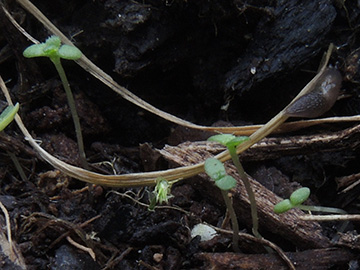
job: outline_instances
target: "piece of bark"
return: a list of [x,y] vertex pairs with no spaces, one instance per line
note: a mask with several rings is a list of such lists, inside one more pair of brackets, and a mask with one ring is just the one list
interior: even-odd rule
[[[195,258],[204,262],[204,266],[200,269],[206,269],[219,270],[226,269],[230,270],[241,269],[262,269],[266,267],[267,270],[276,270],[289,269],[277,254],[247,254],[225,253],[200,253],[195,255]],[[318,269],[316,270],[324,269],[328,269],[331,267],[338,265],[345,265],[350,261],[359,258],[359,255],[351,252],[345,249],[332,248],[330,249],[324,249],[308,250],[300,252],[287,252],[285,253],[294,264],[297,270]]]
[[[337,152],[342,150],[359,148],[360,134],[360,124],[353,127],[335,132],[325,132],[313,135],[306,135],[266,138],[255,144],[248,150],[240,154],[240,160],[255,161],[275,159],[288,155],[303,155],[316,152]],[[188,141],[177,146],[189,152],[197,152],[200,156],[204,152],[208,152],[215,155],[225,150],[225,147],[215,142],[205,141],[188,142]],[[166,146],[164,149],[170,148],[172,146]]]
[[[273,208],[275,204],[282,200],[281,198],[250,177],[249,178],[254,191],[257,203],[260,227],[260,231],[268,231],[282,236],[293,243],[297,248],[322,248],[329,247],[330,243],[329,239],[322,235],[322,229],[318,222],[304,222],[297,217],[304,214],[300,209],[293,209],[283,214],[279,215],[274,213]],[[239,178],[235,166],[230,162],[225,163],[227,172],[237,180],[237,186],[231,190],[234,208],[239,219],[251,227],[250,203],[243,183]],[[180,147],[170,147],[168,146],[159,151],[163,156],[172,163],[177,165],[184,166],[195,164],[203,161],[212,156],[210,152],[204,150],[200,153]],[[200,175],[191,179],[190,183],[201,192],[205,194],[209,199],[221,204],[223,201],[220,193],[211,180],[204,174]]]

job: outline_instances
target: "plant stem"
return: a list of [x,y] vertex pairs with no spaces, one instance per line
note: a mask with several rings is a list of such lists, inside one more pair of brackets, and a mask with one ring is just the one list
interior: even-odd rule
[[228,147],[229,152],[233,162],[236,168],[248,194],[251,209],[252,225],[252,231],[255,237],[260,238],[262,238],[258,231],[258,218],[256,201],[254,193],[251,187],[250,182],[247,176],[244,171],[243,167],[236,152],[236,148],[230,147]]
[[237,220],[236,214],[233,207],[232,202],[228,195],[228,192],[224,190],[220,190],[222,195],[226,206],[231,219],[232,224],[233,236],[233,246],[234,252],[240,252],[239,245],[238,247],[239,235],[239,228]]
[[[343,210],[338,208],[326,207],[319,206],[303,205],[298,205],[294,207],[299,209],[307,211],[322,212],[337,214],[343,214],[341,215],[347,214],[347,212]],[[344,232],[349,223],[348,219],[347,221],[343,222],[339,229],[338,228],[338,232]],[[338,241],[339,237],[339,235],[335,235],[331,240],[332,243],[336,243]]]
[[322,212],[338,214],[347,214],[347,212],[343,210],[338,208],[326,207],[319,206],[303,205],[298,205],[294,207],[299,209],[307,211]]
[[89,169],[89,166],[86,159],[86,155],[85,153],[82,133],[81,128],[79,117],[77,112],[74,98],[72,92],[70,88],[70,85],[67,79],[65,72],[63,68],[59,57],[52,57],[51,60],[53,62],[60,77],[67,97],[68,103],[71,113],[73,120],[78,146],[80,158],[80,161],[82,165],[85,169]]
[[27,178],[25,173],[20,164],[18,159],[17,158],[15,154],[9,151],[7,151],[7,153],[13,162],[15,167],[17,170],[20,176],[21,180],[25,182],[26,180],[27,182]]

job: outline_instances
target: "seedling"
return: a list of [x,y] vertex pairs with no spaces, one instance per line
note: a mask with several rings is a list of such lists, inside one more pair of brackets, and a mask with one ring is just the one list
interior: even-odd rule
[[[0,132],[4,130],[14,119],[15,116],[19,109],[19,104],[17,103],[14,105],[9,105],[0,115]],[[13,152],[7,151],[7,153],[13,162],[21,178],[21,179],[25,181],[27,179],[25,174],[17,158]]]
[[210,158],[205,161],[204,168],[209,177],[215,181],[215,186],[219,187],[232,223],[233,235],[233,248],[235,252],[239,252],[240,250],[238,246],[239,234],[239,228],[236,215],[231,200],[228,195],[228,191],[236,186],[236,180],[231,176],[226,173],[223,163],[218,160],[214,158]]
[[294,208],[299,208],[299,209],[307,211],[322,212],[338,214],[346,214],[346,211],[345,211],[341,209],[329,207],[316,206],[306,205],[302,205],[302,203],[306,201],[310,195],[310,189],[306,187],[304,187],[297,190],[292,193],[289,199],[286,199],[280,202],[274,206],[274,212],[278,214],[286,212]]
[[61,79],[63,86],[65,90],[68,102],[74,123],[80,156],[81,162],[84,167],[88,169],[88,164],[86,158],[81,128],[78,114],[76,108],[74,98],[68,81],[64,70],[61,63],[61,59],[74,60],[79,59],[82,55],[81,51],[77,48],[73,46],[67,45],[61,45],[61,41],[59,37],[55,36],[51,36],[44,43],[36,44],[30,46],[24,50],[23,55],[28,58],[41,57],[49,57],[53,63]]
[[153,192],[149,193],[149,197],[150,203],[148,209],[148,210],[152,211],[154,210],[156,205],[165,203],[167,204],[169,199],[173,197],[170,193],[173,182],[171,183],[166,180],[163,178],[158,178],[157,181],[156,185]]
[[4,130],[13,120],[15,116],[19,109],[19,104],[17,103],[14,105],[9,105],[0,115],[0,131]]
[[243,136],[235,136],[231,134],[219,134],[211,137],[207,140],[217,142],[227,147],[232,160],[236,168],[248,194],[249,198],[251,211],[252,221],[252,230],[254,235],[258,238],[262,238],[258,231],[258,218],[256,201],[254,193],[251,187],[250,182],[245,172],[237,154],[236,151],[237,146],[246,141],[249,140],[249,137]]

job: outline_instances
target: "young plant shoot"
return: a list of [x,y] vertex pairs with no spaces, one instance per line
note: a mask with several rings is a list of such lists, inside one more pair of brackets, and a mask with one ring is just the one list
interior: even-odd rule
[[223,198],[229,215],[232,223],[233,235],[233,248],[235,252],[239,252],[240,250],[238,246],[239,234],[239,228],[237,220],[236,214],[233,207],[232,202],[228,195],[228,191],[236,186],[236,180],[231,176],[226,174],[225,168],[222,162],[214,158],[210,158],[205,161],[204,168],[209,177],[215,181],[215,185],[220,189]]
[[256,201],[254,193],[251,187],[250,182],[245,172],[237,154],[236,151],[237,146],[246,141],[249,140],[249,137],[243,136],[235,136],[231,134],[219,134],[211,137],[207,140],[217,142],[227,147],[233,162],[236,168],[248,194],[250,203],[252,220],[253,227],[252,228],[253,234],[258,238],[262,238],[258,231],[258,218]]
[[9,105],[0,115],[0,131],[4,130],[13,120],[15,116],[19,109],[19,104],[17,103],[14,105]]
[[302,205],[302,203],[306,201],[310,195],[310,189],[306,187],[303,187],[298,189],[292,193],[289,199],[286,199],[280,202],[274,206],[274,212],[278,214],[284,213],[293,208],[298,208],[302,210],[308,211],[321,212],[339,214],[348,214],[344,210],[336,208],[328,207],[316,206],[306,205]]
[[148,210],[153,211],[155,208],[157,204],[161,204],[165,203],[167,204],[169,199],[173,197],[170,193],[171,191],[171,187],[173,183],[168,182],[166,179],[162,178],[157,178],[157,183],[155,187],[153,192],[149,193],[149,199],[150,203],[148,209]]
[[61,45],[61,41],[59,37],[55,36],[51,36],[44,43],[36,44],[30,46],[24,50],[23,55],[28,58],[41,57],[49,57],[53,63],[60,77],[65,91],[72,116],[76,134],[81,162],[84,168],[88,169],[88,164],[86,158],[81,128],[78,114],[76,108],[74,98],[68,81],[64,70],[61,63],[61,59],[74,60],[79,59],[82,55],[81,51],[77,48],[73,46],[67,45]]
[[[16,105],[9,105],[0,115],[0,132],[4,130],[14,119],[15,116],[19,109],[19,103],[14,104]],[[13,152],[7,151],[7,153],[13,162],[22,180],[26,182],[27,178],[17,158]]]

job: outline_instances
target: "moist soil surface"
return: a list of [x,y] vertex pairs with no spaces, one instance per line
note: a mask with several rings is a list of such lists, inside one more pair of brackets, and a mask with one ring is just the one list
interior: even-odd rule
[[[34,4],[92,61],[121,85],[159,109],[196,124],[231,126],[264,124],[285,107],[314,76],[330,43],[337,47],[329,63],[341,72],[343,79],[340,97],[333,108],[321,117],[360,115],[359,64],[360,42],[358,33],[360,24],[360,7],[357,1],[250,0],[170,1],[96,0],[92,1],[34,0]],[[200,222],[225,229],[231,229],[225,206],[211,180],[202,175],[177,182],[172,186],[170,202],[150,211],[147,206],[153,187],[131,188],[114,188],[90,185],[70,177],[48,164],[29,145],[13,122],[1,135],[0,175],[1,179],[0,200],[9,213],[13,240],[18,256],[23,257],[23,263],[16,263],[6,252],[7,243],[5,218],[0,218],[1,269],[38,269],[289,269],[277,253],[268,253],[264,243],[243,236],[240,240],[240,253],[233,253],[231,234],[219,233],[210,241],[201,241],[201,236],[191,237],[191,228]],[[84,136],[86,155],[92,171],[104,174],[124,174],[160,170],[187,164],[190,159],[177,162],[157,151],[168,145],[173,146],[205,141],[211,134],[182,127],[161,118],[127,101],[73,62],[64,60],[63,64],[74,94]],[[309,187],[312,194],[307,204],[341,208],[351,214],[359,213],[359,129],[356,122],[324,124],[269,136],[279,145],[288,140],[291,146],[278,150],[268,149],[241,157],[245,171],[259,184],[258,189],[285,198],[301,186]],[[71,114],[61,82],[51,62],[47,58],[25,59],[21,53],[31,43],[10,21],[1,8],[0,73],[10,92],[13,100],[20,103],[20,116],[26,126],[44,149],[66,163],[81,167]],[[291,235],[300,228],[266,222],[269,210],[260,209],[260,233],[283,250],[298,269],[359,269],[359,221],[351,221],[342,229],[343,222],[321,222],[306,231],[306,238]],[[52,34],[16,1],[3,1],[2,5],[29,34],[42,42]],[[250,207],[243,200],[239,203],[235,192],[234,205],[242,234],[251,235]],[[311,141],[331,134],[340,140],[324,140],[316,144]],[[22,176],[14,163],[14,156],[24,172]],[[7,105],[3,97],[2,108]]]

